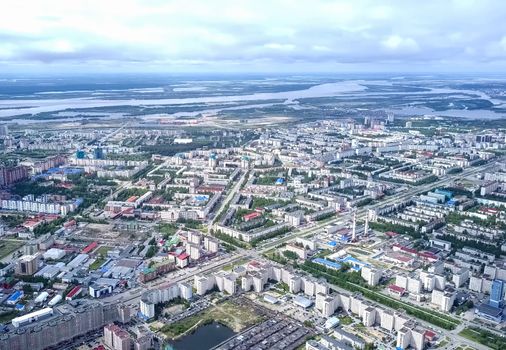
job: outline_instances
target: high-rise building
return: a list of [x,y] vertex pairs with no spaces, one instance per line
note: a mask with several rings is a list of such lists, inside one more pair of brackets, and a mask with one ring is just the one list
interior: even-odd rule
[[131,315],[131,310],[130,306],[126,305],[122,305],[118,308],[119,312],[119,322],[123,323],[127,323],[131,321],[132,316]]
[[57,345],[63,342],[70,340],[86,333],[100,328],[107,324],[118,321],[118,306],[114,304],[105,305],[99,302],[82,299],[68,302],[64,305],[54,307],[55,311],[52,316],[48,315],[37,320],[33,320],[24,326],[21,332],[14,326],[0,337],[0,349],[21,350],[29,349],[32,350],[40,350],[50,348],[62,348]]
[[38,254],[34,254],[36,255],[25,255],[19,258],[19,259],[16,264],[15,269],[15,273],[18,275],[32,275],[36,273],[38,269],[39,258]]
[[129,333],[125,330],[114,324],[109,324],[104,327],[104,342],[106,346],[112,349],[117,350],[130,350],[131,346],[131,339]]
[[29,176],[28,168],[24,166],[17,166],[15,167],[9,167],[11,168],[4,167],[0,167],[0,186],[7,186],[28,178]]
[[361,276],[365,279],[367,284],[371,286],[375,286],[378,284],[382,274],[381,271],[371,267],[365,266],[361,269]]
[[502,307],[503,296],[504,292],[504,282],[497,279],[493,281],[490,293],[489,304],[490,306],[498,308]]

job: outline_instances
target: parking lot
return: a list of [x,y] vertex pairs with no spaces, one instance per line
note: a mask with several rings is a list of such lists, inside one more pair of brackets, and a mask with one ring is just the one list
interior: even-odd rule
[[228,350],[232,349],[239,350],[256,350],[277,349],[290,350],[295,349],[304,343],[306,338],[312,332],[303,326],[285,319],[276,318],[271,319],[253,327],[228,341],[224,344],[216,348],[216,350]]

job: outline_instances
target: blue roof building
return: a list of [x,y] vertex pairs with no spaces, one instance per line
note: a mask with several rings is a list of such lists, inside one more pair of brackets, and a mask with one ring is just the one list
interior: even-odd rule
[[495,322],[500,323],[502,320],[503,309],[491,306],[488,304],[482,303],[475,309],[475,313],[479,316],[488,320],[494,321]]
[[316,263],[332,269],[338,270],[341,269],[342,265],[336,262],[322,258],[316,258],[312,260],[312,261]]
[[362,267],[367,266],[369,266],[370,265],[366,263],[357,259],[350,255],[349,255],[344,258],[338,260],[341,261],[339,262],[350,264],[353,270],[358,271],[360,271]]
[[10,295],[6,301],[7,304],[15,305],[24,295],[24,292],[22,291],[16,291]]

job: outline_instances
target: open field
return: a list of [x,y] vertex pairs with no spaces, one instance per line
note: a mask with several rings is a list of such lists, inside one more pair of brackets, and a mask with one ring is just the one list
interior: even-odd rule
[[0,259],[4,258],[24,245],[24,241],[13,240],[9,240],[3,239],[5,240],[0,240]]

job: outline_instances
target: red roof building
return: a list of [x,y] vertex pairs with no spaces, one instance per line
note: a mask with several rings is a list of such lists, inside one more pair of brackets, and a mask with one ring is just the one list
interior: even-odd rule
[[426,330],[424,334],[424,336],[427,340],[428,341],[432,341],[436,338],[437,334],[434,332],[430,330]]
[[483,207],[478,210],[479,212],[484,214],[487,215],[497,215],[499,212],[499,210],[494,208],[488,207]]
[[82,291],[82,287],[80,286],[76,286],[67,294],[65,299],[68,300],[73,300],[73,298],[77,297],[81,292]]
[[439,260],[439,259],[434,253],[428,252],[419,252],[418,255],[423,259],[432,262]]
[[399,296],[397,297],[401,297],[405,292],[405,289],[396,285],[392,284],[391,286],[390,284],[388,288],[391,295],[392,294]]
[[394,244],[392,247],[394,252],[395,251],[401,251],[405,253],[409,254],[413,256],[416,256],[418,253],[416,249],[406,247],[399,244]]
[[255,261],[251,261],[248,265],[248,269],[253,270],[257,270],[263,267],[263,266],[260,262],[253,260]]
[[190,254],[184,253],[183,253],[179,255],[178,254],[177,259],[182,260],[184,260],[188,259],[189,255]]
[[94,250],[98,245],[99,244],[95,241],[91,243],[82,250],[82,253],[87,254]]
[[261,213],[257,212],[253,212],[248,214],[247,214],[243,216],[244,221],[246,221],[246,222],[261,216]]

